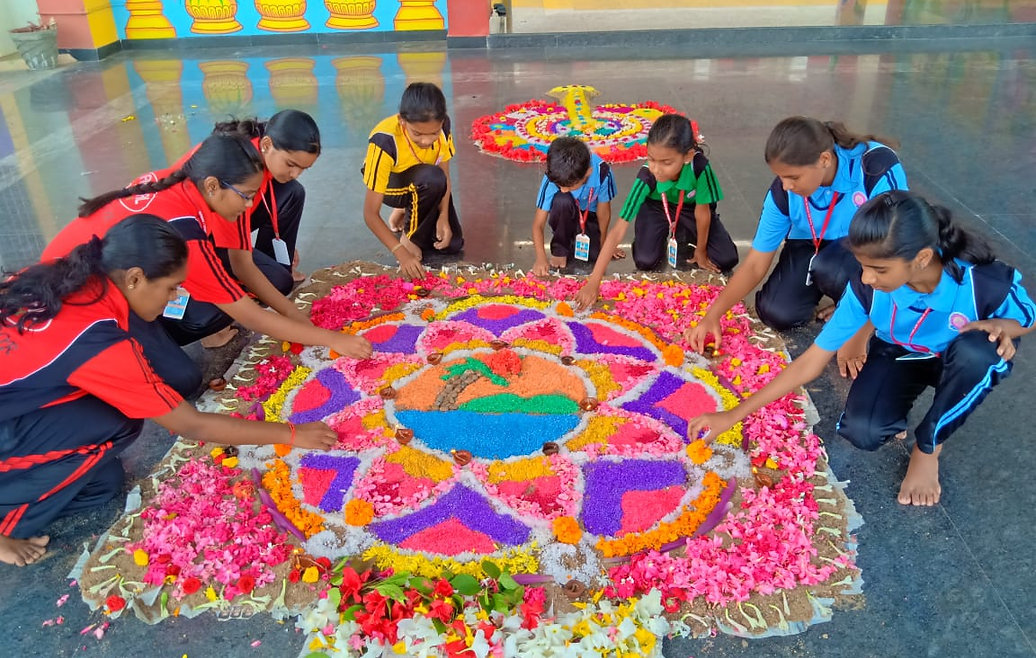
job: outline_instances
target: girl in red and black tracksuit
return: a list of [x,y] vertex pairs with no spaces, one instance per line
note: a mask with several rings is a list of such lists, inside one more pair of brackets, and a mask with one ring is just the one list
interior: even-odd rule
[[174,226],[187,242],[189,251],[188,270],[184,284],[186,303],[181,313],[166,312],[159,326],[152,324],[133,331],[159,374],[165,379],[176,378],[191,363],[181,351],[168,349],[172,343],[184,345],[224,329],[235,320],[251,330],[283,340],[310,345],[323,345],[349,356],[364,358],[370,354],[369,343],[363,339],[314,327],[305,315],[292,305],[293,312],[269,313],[258,306],[227,271],[216,253],[216,234],[236,229],[237,220],[251,205],[262,183],[264,170],[258,152],[248,140],[240,136],[215,134],[206,139],[182,167],[160,178],[156,173],[147,173],[128,187],[110,192],[84,202],[80,209],[80,216],[61,231],[43,252],[43,260],[61,256],[95,236],[103,236],[110,226],[130,214],[145,212],[161,217]]
[[301,447],[327,449],[335,444],[338,435],[321,423],[293,426],[250,421],[199,412],[153,370],[139,343],[130,334],[131,315],[145,322],[154,320],[176,294],[186,275],[188,248],[172,224],[150,215],[134,215],[112,226],[103,239],[94,236],[62,258],[32,266],[0,283],[0,552],[0,561],[23,566],[42,557],[49,538],[41,533],[54,518],[106,502],[121,491],[124,474],[117,455],[141,433],[144,418],[152,418],[174,433],[226,444],[293,443]]
[[[305,200],[305,188],[296,179],[314,164],[321,152],[320,130],[311,116],[299,110],[287,109],[274,114],[266,122],[255,119],[233,120],[216,124],[213,133],[239,135],[249,139],[259,153],[264,166],[262,183],[251,205],[234,224],[219,223],[214,235],[218,255],[239,282],[262,302],[283,314],[298,313],[295,305],[286,298],[295,283],[305,278],[296,269],[298,260],[297,241]],[[198,147],[194,148],[173,167],[178,168]]]

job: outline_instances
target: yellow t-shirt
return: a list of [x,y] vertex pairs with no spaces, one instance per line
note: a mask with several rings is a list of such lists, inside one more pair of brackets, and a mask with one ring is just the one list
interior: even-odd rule
[[437,165],[452,158],[455,152],[448,115],[444,121],[439,137],[431,148],[424,149],[413,143],[405,132],[399,121],[398,115],[393,115],[379,122],[370,134],[368,147],[362,171],[366,187],[380,194],[387,194],[390,174],[403,172],[414,166],[421,164]]

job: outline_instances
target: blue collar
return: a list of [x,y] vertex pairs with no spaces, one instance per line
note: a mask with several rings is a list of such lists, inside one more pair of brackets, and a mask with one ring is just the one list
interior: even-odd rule
[[[900,308],[912,307],[916,309],[930,308],[936,311],[949,313],[953,311],[957,296],[961,287],[945,269],[942,270],[940,281],[931,293],[921,293],[907,286],[903,286],[889,293],[896,306]],[[971,264],[957,259],[957,263],[964,271],[966,276]]]
[[851,149],[846,149],[836,144],[833,149],[837,159],[837,168],[834,179],[829,188],[843,196],[850,195],[853,191],[861,188],[863,176],[861,155],[869,148],[869,144],[859,144]]

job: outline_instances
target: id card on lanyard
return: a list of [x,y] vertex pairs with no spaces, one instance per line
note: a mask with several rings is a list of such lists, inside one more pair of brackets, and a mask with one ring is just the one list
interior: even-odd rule
[[819,252],[820,245],[822,242],[834,210],[840,196],[838,192],[834,192],[827,211],[819,236],[817,235],[811,214],[809,198],[804,196],[804,206],[808,224],[811,232],[814,249],[814,253],[811,257],[808,263],[805,281],[806,286],[812,286],[812,269],[814,261]]
[[177,290],[177,298],[167,303],[162,315],[167,318],[177,320],[183,320],[190,297],[190,293],[180,285]]
[[585,210],[578,207],[579,205],[578,198],[576,201],[579,214],[580,233],[576,236],[574,253],[575,259],[586,262],[589,262],[590,242],[589,236],[586,233],[586,225],[591,206],[595,200],[596,192],[595,188],[590,188]]
[[679,193],[678,202],[674,216],[670,215],[666,192],[661,192],[661,198],[664,211],[669,227],[669,235],[667,243],[667,261],[670,267],[674,269],[678,267],[678,244],[675,238],[675,231],[682,209],[684,202],[685,191],[681,189]]
[[901,342],[895,338],[894,331],[894,326],[898,308],[894,300],[893,302],[889,330],[890,341],[911,351],[906,354],[896,358],[897,361],[920,360],[935,358],[940,356],[939,352],[935,352],[926,346],[913,343],[914,338],[928,316],[932,309],[927,307],[915,324],[908,337],[907,342]]
[[288,252],[288,248],[286,242],[279,236],[278,214],[272,178],[267,191],[270,197],[271,203],[267,201],[266,194],[262,196],[263,203],[266,208],[271,220],[274,236],[272,240],[272,245],[276,261],[281,264],[287,266],[291,266],[291,257]]

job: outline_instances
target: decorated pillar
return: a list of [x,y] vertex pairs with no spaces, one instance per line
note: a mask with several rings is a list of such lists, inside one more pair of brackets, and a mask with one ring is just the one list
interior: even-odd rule
[[385,89],[385,81],[381,70],[382,60],[380,56],[366,55],[334,58],[331,62],[337,72],[335,85],[341,101],[342,116],[354,131],[359,130],[363,135],[365,130],[372,128],[382,118]]
[[355,30],[370,29],[378,26],[379,22],[373,16],[377,0],[324,0],[324,4],[330,15],[324,26],[329,28],[343,30]]
[[308,30],[311,26],[305,18],[307,4],[306,0],[255,0],[255,7],[262,17],[256,27],[261,30],[276,32],[295,32]]
[[400,7],[394,18],[394,29],[398,31],[425,30],[441,30],[445,28],[444,18],[435,5],[435,0],[399,0]]
[[126,0],[125,5],[130,15],[125,28],[126,39],[158,39],[173,38],[177,37],[175,29],[163,12],[163,5],[162,0]]
[[199,63],[199,67],[203,74],[202,90],[213,116],[229,115],[234,116],[241,116],[249,114],[250,106],[253,96],[253,85],[247,74],[249,67],[247,62],[239,60],[214,60]]
[[236,19],[238,8],[238,0],[185,0],[185,11],[190,15],[193,21],[191,28],[192,33],[209,35],[228,34],[240,31],[243,26]]
[[442,75],[447,59],[447,53],[443,51],[413,52],[401,52],[397,52],[397,59],[401,68],[406,75],[406,84],[408,85],[414,82],[431,82],[443,88]]
[[301,108],[316,106],[318,98],[318,82],[314,73],[315,61],[311,58],[299,57],[295,58],[283,58],[266,61],[265,66],[270,73],[269,82],[269,88],[278,108],[291,107]]

